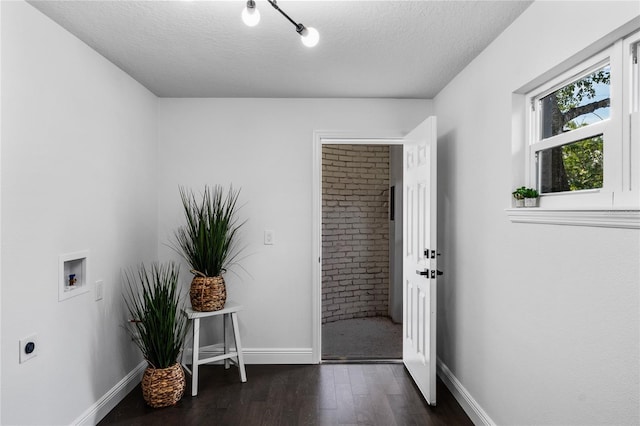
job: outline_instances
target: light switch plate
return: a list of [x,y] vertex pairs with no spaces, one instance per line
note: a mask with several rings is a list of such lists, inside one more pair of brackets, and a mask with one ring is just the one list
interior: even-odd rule
[[97,280],[95,284],[95,301],[103,300],[104,284],[103,280]]
[[265,230],[264,233],[264,245],[273,245],[275,242],[275,234],[273,230]]

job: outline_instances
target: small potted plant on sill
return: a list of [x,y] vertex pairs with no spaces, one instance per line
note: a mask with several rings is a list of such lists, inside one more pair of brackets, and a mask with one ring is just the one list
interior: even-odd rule
[[537,207],[537,203],[539,195],[538,191],[536,189],[530,188],[526,188],[524,192],[524,197],[525,197],[524,201],[525,207]]
[[525,205],[525,195],[527,188],[523,186],[518,188],[513,192],[512,191],[512,195],[515,200],[515,207],[524,207]]
[[539,194],[537,190],[532,188],[528,188],[523,186],[516,189],[512,194],[515,201],[515,207],[536,207]]
[[179,291],[178,283],[179,277],[179,266],[174,263],[161,264],[153,263],[150,268],[140,265],[138,269],[125,272],[124,279],[128,291],[125,295],[125,303],[131,318],[130,325],[127,329],[148,363],[143,375],[142,382],[143,398],[149,406],[156,408],[174,405],[182,398],[185,387],[185,374],[178,360],[185,338],[187,321],[181,310],[184,305],[184,297]]
[[226,301],[226,284],[222,275],[235,261],[240,251],[238,247],[238,230],[244,223],[237,220],[237,202],[240,191],[231,187],[226,191],[219,185],[212,187],[206,186],[201,198],[196,198],[193,192],[180,187],[180,193],[185,215],[186,223],[175,231],[175,241],[174,248],[190,266],[194,276],[190,288],[190,300],[194,311],[208,312],[223,309]]

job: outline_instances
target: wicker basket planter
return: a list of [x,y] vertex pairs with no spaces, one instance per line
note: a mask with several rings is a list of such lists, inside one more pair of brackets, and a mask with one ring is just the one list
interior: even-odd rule
[[192,280],[190,288],[190,298],[193,311],[208,312],[215,311],[223,309],[226,301],[226,286],[223,276],[207,277],[194,271],[191,271],[197,274]]
[[142,380],[142,386],[143,398],[149,406],[156,408],[171,406],[176,404],[183,396],[186,384],[184,371],[179,363],[176,363],[170,367],[162,369],[157,369],[150,366],[145,370]]

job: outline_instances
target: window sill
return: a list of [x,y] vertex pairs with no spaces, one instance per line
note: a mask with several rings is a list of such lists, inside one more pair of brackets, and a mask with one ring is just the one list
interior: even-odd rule
[[505,210],[512,223],[529,223],[595,227],[640,229],[640,210],[577,210],[555,209],[531,208],[510,208]]

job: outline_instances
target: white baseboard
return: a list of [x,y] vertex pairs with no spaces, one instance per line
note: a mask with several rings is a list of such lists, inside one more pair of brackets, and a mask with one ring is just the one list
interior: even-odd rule
[[249,348],[243,349],[243,353],[246,364],[312,364],[312,348]]
[[461,406],[472,421],[477,426],[495,426],[495,423],[482,408],[462,384],[442,361],[439,357],[437,363],[439,376],[457,401]]
[[72,423],[74,425],[95,425],[101,420],[139,384],[142,378],[144,371],[148,365],[146,361],[143,361],[98,400]]
[[[245,364],[313,364],[312,357],[312,348],[243,348],[243,355]],[[222,354],[222,348],[218,345],[205,346],[200,348],[200,358]],[[192,350],[190,348],[185,350],[184,356],[182,359],[183,363],[189,364]],[[232,346],[231,350],[236,350]]]

